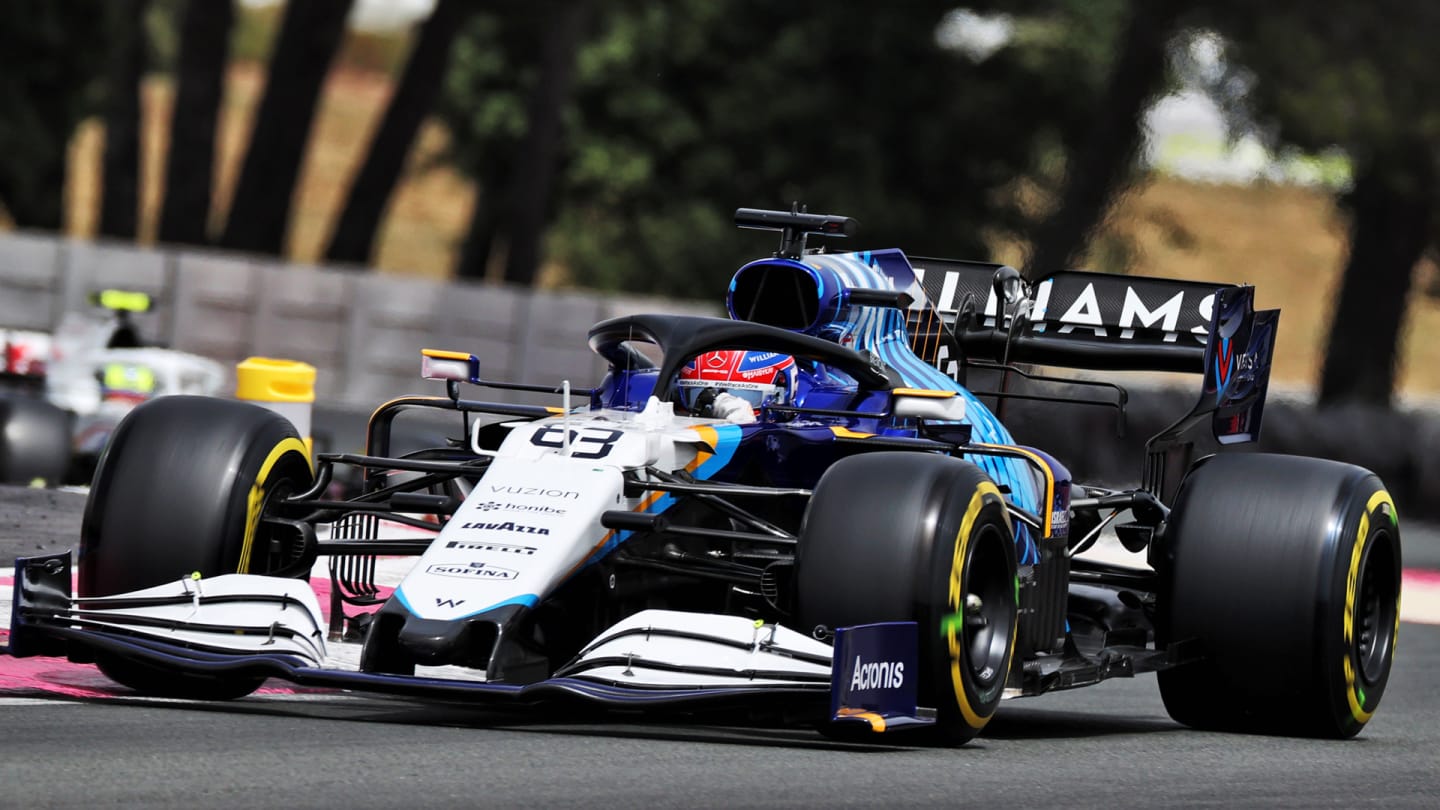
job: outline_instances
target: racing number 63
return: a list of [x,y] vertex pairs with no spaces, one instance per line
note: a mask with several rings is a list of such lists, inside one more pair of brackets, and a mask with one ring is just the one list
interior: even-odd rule
[[[569,431],[570,456],[574,458],[587,459],[601,459],[609,455],[615,443],[623,434],[621,430],[589,427]],[[559,425],[549,425],[532,434],[531,443],[536,446],[559,449],[565,448],[566,429]]]

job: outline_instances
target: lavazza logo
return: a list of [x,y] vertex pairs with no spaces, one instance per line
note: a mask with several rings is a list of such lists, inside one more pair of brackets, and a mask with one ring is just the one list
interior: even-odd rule
[[549,535],[549,529],[542,527],[538,527],[519,524],[509,521],[503,522],[467,522],[462,525],[461,529],[486,530],[520,533],[539,535]]
[[518,572],[480,562],[472,562],[467,565],[453,564],[437,564],[427,567],[427,573],[436,575],[472,579],[488,579],[511,580],[518,576]]
[[488,512],[495,511],[562,516],[566,514],[567,510],[560,508],[545,505],[525,504],[495,501],[486,501],[475,504],[479,511]]

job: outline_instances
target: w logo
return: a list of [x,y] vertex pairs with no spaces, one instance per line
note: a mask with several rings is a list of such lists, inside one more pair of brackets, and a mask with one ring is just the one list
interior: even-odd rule
[[461,599],[444,599],[436,597],[435,601],[437,607],[443,607],[456,608],[463,604],[465,600]]

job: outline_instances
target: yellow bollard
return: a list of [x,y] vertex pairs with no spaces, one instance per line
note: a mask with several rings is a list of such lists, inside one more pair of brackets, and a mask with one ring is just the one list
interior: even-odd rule
[[313,442],[311,436],[311,418],[315,394],[316,368],[300,361],[260,357],[250,357],[237,364],[236,398],[261,405],[284,416],[294,424],[313,460]]

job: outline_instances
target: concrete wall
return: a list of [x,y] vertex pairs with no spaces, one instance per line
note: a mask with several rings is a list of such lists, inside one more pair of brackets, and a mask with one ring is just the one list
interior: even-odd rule
[[[584,348],[586,332],[594,323],[610,317],[644,311],[721,315],[723,290],[711,291],[712,304],[577,292],[541,292],[499,285],[449,283],[266,261],[233,254],[62,239],[40,234],[0,231],[0,327],[52,330],[66,311],[85,307],[87,294],[107,287],[137,290],[156,296],[156,308],[139,319],[145,339],[232,364],[253,355],[302,360],[317,367],[317,397],[330,405],[368,409],[396,395],[434,392],[436,384],[418,379],[420,348],[438,348],[476,353],[482,360],[482,375],[499,380],[558,385],[566,377],[578,388],[596,383],[604,365]],[[497,392],[488,398],[513,400],[525,397]]]
[[[646,311],[721,315],[723,290],[707,291],[714,304],[569,292],[537,293],[525,288],[450,283],[285,264],[220,253],[58,239],[48,235],[0,231],[0,326],[49,330],[67,310],[83,307],[88,293],[107,287],[134,289],[157,295],[158,306],[141,324],[147,338],[231,364],[253,354],[302,360],[318,369],[318,399],[337,424],[336,449],[358,449],[364,416],[380,402],[405,394],[438,392],[437,384],[418,379],[420,348],[428,347],[473,352],[482,358],[482,375],[499,380],[555,385],[567,377],[579,388],[596,383],[603,365],[585,349],[585,331],[603,318]],[[1265,416],[1262,450],[1328,457],[1369,467],[1388,483],[1403,513],[1440,518],[1440,416],[1434,408],[1391,411],[1361,408],[1317,409],[1303,399],[1272,395]],[[1019,441],[1042,447],[1069,465],[1078,479],[1126,485],[1139,481],[1145,440],[1191,407],[1198,387],[1169,388],[1143,382],[1130,387],[1129,430],[1125,439],[1115,437],[1113,410],[1019,402],[1008,405],[1007,420]],[[495,392],[485,398],[514,401],[525,396]]]

